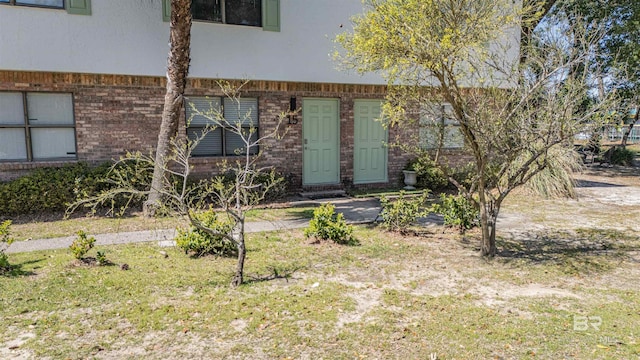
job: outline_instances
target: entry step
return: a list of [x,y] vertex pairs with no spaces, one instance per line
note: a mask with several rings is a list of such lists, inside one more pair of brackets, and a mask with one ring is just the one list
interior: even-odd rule
[[316,191],[300,192],[300,196],[313,200],[332,198],[338,198],[347,197],[346,191],[342,190],[326,190],[322,191]]

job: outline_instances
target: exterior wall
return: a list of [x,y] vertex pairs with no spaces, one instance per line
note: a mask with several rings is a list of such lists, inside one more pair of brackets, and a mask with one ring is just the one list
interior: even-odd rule
[[[169,34],[169,23],[162,21],[162,0],[92,0],[91,16],[69,15],[63,10],[47,9],[19,6],[0,5],[0,69],[4,70],[159,76],[165,76]],[[339,71],[331,58],[335,45],[333,41],[335,35],[347,29],[350,16],[363,12],[361,0],[280,0],[280,32],[263,31],[262,28],[194,21],[192,31],[190,76],[197,78],[216,78],[331,83],[384,84],[383,78],[374,75],[361,76],[351,72]]]
[[[129,151],[139,151],[149,153],[155,150],[163,106],[165,87],[165,78],[133,76],[0,71],[0,91],[48,91],[73,93],[76,126],[77,156],[79,161],[100,162],[115,159]],[[289,109],[290,98],[295,95],[300,106],[304,97],[338,98],[340,102],[340,177],[344,185],[350,185],[353,177],[353,152],[354,120],[353,105],[355,99],[383,99],[386,90],[385,86],[255,81],[243,87],[245,97],[258,97],[259,125],[260,134],[274,130],[278,115]],[[302,159],[303,155],[302,132],[303,114],[297,114],[298,123],[294,125],[282,124],[284,138],[272,139],[265,144],[262,164],[276,167],[280,172],[289,176],[293,181],[293,186],[300,187],[302,182]],[[0,162],[0,181],[15,177],[37,167],[62,165],[69,162]],[[213,79],[190,79],[186,91],[187,96],[218,96],[222,95]],[[398,148],[390,148],[388,157],[389,184],[394,184],[398,182],[407,158]],[[197,172],[204,176],[217,173],[218,164],[224,157],[202,157],[192,159]],[[411,129],[390,128],[389,139],[408,137]],[[368,187],[389,185],[383,184],[367,184]],[[186,134],[184,125],[181,131]]]

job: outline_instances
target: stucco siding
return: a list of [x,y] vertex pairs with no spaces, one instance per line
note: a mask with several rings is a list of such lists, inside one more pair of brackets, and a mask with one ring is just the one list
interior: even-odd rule
[[[6,70],[164,76],[168,49],[168,23],[162,21],[162,4],[160,0],[93,0],[91,16],[71,15],[61,10],[2,5],[0,9],[0,69]],[[337,70],[331,55],[335,46],[333,39],[336,34],[349,28],[349,17],[362,11],[361,0],[281,0],[281,32],[264,31],[260,28],[194,21],[192,32],[192,56],[190,76],[202,78],[246,78],[258,80],[364,84],[382,84],[383,80],[377,75],[360,76],[356,74]]]

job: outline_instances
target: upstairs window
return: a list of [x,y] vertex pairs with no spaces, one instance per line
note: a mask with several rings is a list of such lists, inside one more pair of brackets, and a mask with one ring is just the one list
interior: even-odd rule
[[65,7],[64,0],[0,0],[0,3],[3,3],[12,5],[27,6],[42,7],[51,8],[64,9]]
[[91,0],[0,0],[0,5],[4,4],[7,5],[31,7],[35,7],[55,9],[66,9],[68,14],[79,15],[91,15]]
[[[203,132],[208,126],[212,128],[193,150],[192,155],[197,157],[202,156],[229,156],[244,155],[246,145],[241,136],[229,129],[232,125],[240,124],[245,138],[249,138],[251,142],[255,142],[258,138],[259,123],[258,118],[258,98],[241,98],[239,103],[230,98],[210,97],[190,97],[186,103],[187,135],[190,140],[201,138]],[[205,116],[199,115],[194,111],[193,107],[202,114],[211,114],[215,111],[221,111],[224,118],[224,124],[217,124]],[[249,154],[258,154],[258,146],[252,146]]]
[[0,92],[0,161],[33,161],[71,159],[76,159],[75,123],[74,119],[72,95],[68,93],[12,92]]
[[192,14],[194,20],[198,20],[240,25],[262,27],[262,0],[192,0]]

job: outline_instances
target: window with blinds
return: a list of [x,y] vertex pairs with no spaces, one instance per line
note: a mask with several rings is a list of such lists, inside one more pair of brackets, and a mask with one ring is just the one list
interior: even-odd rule
[[258,138],[259,131],[257,98],[244,98],[236,100],[228,98],[210,97],[191,97],[186,101],[187,137],[193,141],[199,139],[197,146],[192,150],[192,156],[229,156],[244,155],[248,145],[250,154],[258,154],[258,146],[254,144]]
[[0,161],[29,161],[71,159],[76,159],[76,147],[75,126],[72,95],[68,93],[0,92]]

